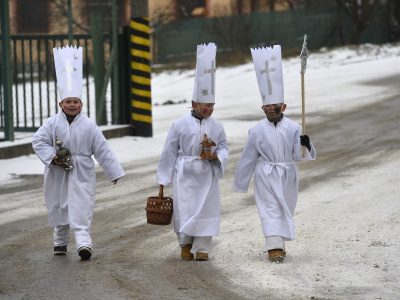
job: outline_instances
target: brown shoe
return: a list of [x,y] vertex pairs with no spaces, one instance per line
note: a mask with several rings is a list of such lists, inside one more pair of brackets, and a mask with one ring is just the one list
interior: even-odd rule
[[181,258],[184,260],[193,260],[193,255],[190,251],[192,247],[192,244],[188,244],[182,247],[181,248]]
[[197,261],[207,261],[208,259],[208,254],[206,253],[197,253],[196,258]]
[[268,250],[269,258],[270,261],[273,262],[282,262],[284,259],[285,254],[286,256],[286,252],[281,249],[271,249],[273,250]]

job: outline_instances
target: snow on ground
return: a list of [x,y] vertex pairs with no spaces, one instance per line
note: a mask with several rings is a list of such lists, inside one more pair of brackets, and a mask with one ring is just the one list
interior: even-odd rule
[[[373,45],[366,44],[359,47],[344,47],[333,50],[323,49],[317,52],[311,52],[308,60],[305,78],[306,112],[307,124],[318,121],[318,115],[328,112],[346,111],[373,102],[375,96],[389,96],[395,92],[382,85],[366,85],[371,81],[398,74],[400,67],[400,44]],[[175,70],[152,75],[152,102],[159,105],[153,105],[153,138],[148,138],[128,136],[109,140],[111,145],[121,162],[126,162],[145,157],[155,157],[159,156],[167,134],[172,122],[179,117],[189,111],[190,101],[194,80],[194,70]],[[221,67],[217,69],[216,83],[217,89],[214,117],[220,120],[238,114],[237,110],[243,110],[243,115],[250,114],[260,109],[261,101],[252,62],[241,65],[230,67]],[[285,100],[291,115],[301,115],[301,96],[300,59],[295,57],[283,60],[283,66],[285,89]],[[20,174],[42,174],[44,167],[35,154],[6,160],[0,160],[0,182],[11,179]],[[228,140],[239,136],[246,137],[248,129],[258,121],[254,120],[243,124],[248,126],[238,126],[232,121],[223,122]],[[12,144],[27,143],[31,141],[32,133],[16,133],[16,142],[0,142],[0,147],[5,147]],[[186,103],[170,105],[160,105],[168,100],[172,100],[176,103],[186,99]],[[353,99],[349,104],[348,98]]]
[[[226,277],[249,290],[264,289],[277,299],[295,299],[295,295],[304,295],[303,299],[348,299],[349,294],[354,299],[398,299],[399,290],[395,287],[398,279],[400,262],[398,254],[398,190],[396,183],[400,166],[400,155],[397,150],[381,164],[362,170],[355,175],[350,169],[347,175],[353,178],[349,182],[347,177],[334,177],[311,186],[301,193],[295,215],[297,234],[302,240],[290,244],[290,255],[284,264],[261,264],[263,243],[262,234],[256,206],[250,205],[242,209],[239,216],[229,220],[222,218],[220,236],[215,238],[212,263],[225,273]],[[399,74],[400,67],[400,43],[393,45],[363,45],[357,48],[344,47],[333,50],[324,49],[310,53],[305,78],[306,102],[306,124],[318,123],[321,115],[348,111],[393,95],[398,95],[398,91],[389,89],[383,84],[374,84]],[[194,70],[183,71],[177,70],[152,75],[152,103],[161,104],[169,99],[177,102],[187,99],[186,103],[163,106],[157,104],[153,108],[153,137],[149,138],[127,136],[108,140],[121,163],[135,162],[147,157],[158,159],[169,129],[173,121],[189,111],[188,106],[193,86]],[[260,119],[254,119],[254,115],[261,117],[261,101],[252,62],[237,66],[217,68],[217,95],[214,116],[222,121],[229,141],[239,137],[245,140],[248,129]],[[285,91],[285,100],[295,121],[301,123],[301,94],[300,61],[297,57],[283,60]],[[44,167],[35,154],[6,160],[0,160],[0,185],[21,174],[42,174]],[[31,140],[32,134],[18,134],[16,143],[25,143]],[[231,116],[244,115],[239,127]],[[358,160],[373,159],[380,153],[372,153],[366,157],[359,157]],[[252,197],[251,193],[242,195],[234,192],[235,199]],[[229,204],[225,201],[221,210],[230,209]],[[387,220],[377,219],[376,214],[387,216]],[[1,142],[0,147],[6,147],[11,142]],[[231,221],[237,222],[232,226],[241,230],[232,230]],[[248,245],[236,241],[251,241]],[[355,179],[358,186],[351,186]],[[326,237],[327,232],[332,232],[332,236]],[[291,298],[289,291],[296,291]],[[385,255],[379,255],[379,251],[385,251]],[[309,220],[310,216],[315,216],[315,220]],[[384,227],[388,232],[381,232]],[[276,281],[268,282],[271,278]]]

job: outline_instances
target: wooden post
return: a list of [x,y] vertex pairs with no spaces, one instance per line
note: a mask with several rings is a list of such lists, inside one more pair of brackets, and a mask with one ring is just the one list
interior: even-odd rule
[[[304,81],[304,73],[305,72],[301,73],[301,77],[302,95],[302,134],[304,137],[305,133],[305,98]],[[305,156],[305,146],[303,146],[302,149],[303,159]]]

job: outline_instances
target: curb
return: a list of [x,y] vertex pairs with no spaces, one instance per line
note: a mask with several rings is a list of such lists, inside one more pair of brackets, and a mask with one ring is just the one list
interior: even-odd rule
[[[0,159],[9,159],[21,156],[29,155],[35,153],[32,147],[32,142],[22,144],[12,145],[4,147],[0,147]],[[108,128],[102,129],[103,134],[106,139],[116,138],[125,136],[132,135],[132,128],[130,124],[126,126],[122,126],[115,128]]]

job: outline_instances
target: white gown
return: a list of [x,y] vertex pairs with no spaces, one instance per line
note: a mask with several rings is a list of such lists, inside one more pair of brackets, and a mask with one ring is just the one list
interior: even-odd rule
[[264,236],[281,236],[286,240],[294,240],[294,223],[293,216],[297,201],[299,180],[298,175],[298,168],[294,161],[297,160],[314,160],[316,157],[315,147],[311,144],[311,151],[305,150],[306,156],[302,158],[302,147],[300,143],[300,136],[302,133],[302,126],[283,116],[283,119],[275,125],[266,118],[257,123],[254,127],[249,130],[248,138],[238,164],[233,184],[233,189],[238,192],[247,193],[249,184],[254,171],[254,186],[255,198],[258,209]]
[[[157,183],[168,187],[173,179],[173,205],[174,209],[173,216],[175,232],[191,236],[215,236],[219,235],[220,211],[220,202],[219,179],[223,177],[229,154],[225,132],[222,124],[212,117],[204,118],[201,122],[189,113],[183,116],[174,122],[168,134],[160,159],[157,171]],[[221,166],[214,166],[207,161],[201,160],[199,156],[201,148],[200,142],[204,139],[204,133],[216,143],[217,147],[212,147],[212,151],[216,151],[221,162]]]
[[[91,156],[93,155],[104,171],[110,181],[123,177],[125,173],[115,155],[108,144],[101,131],[94,121],[82,114],[78,114],[70,125],[61,110],[58,114],[49,118],[36,132],[32,140],[33,149],[38,156],[46,166],[44,173],[44,195],[48,212],[50,227],[69,224],[71,228],[80,228],[87,229],[91,226],[95,201],[95,193],[96,183],[94,162]],[[73,169],[66,172],[60,167],[52,163],[52,159],[55,155],[58,148],[55,143],[56,135],[63,142],[62,146],[69,149],[72,155],[72,160]]]

